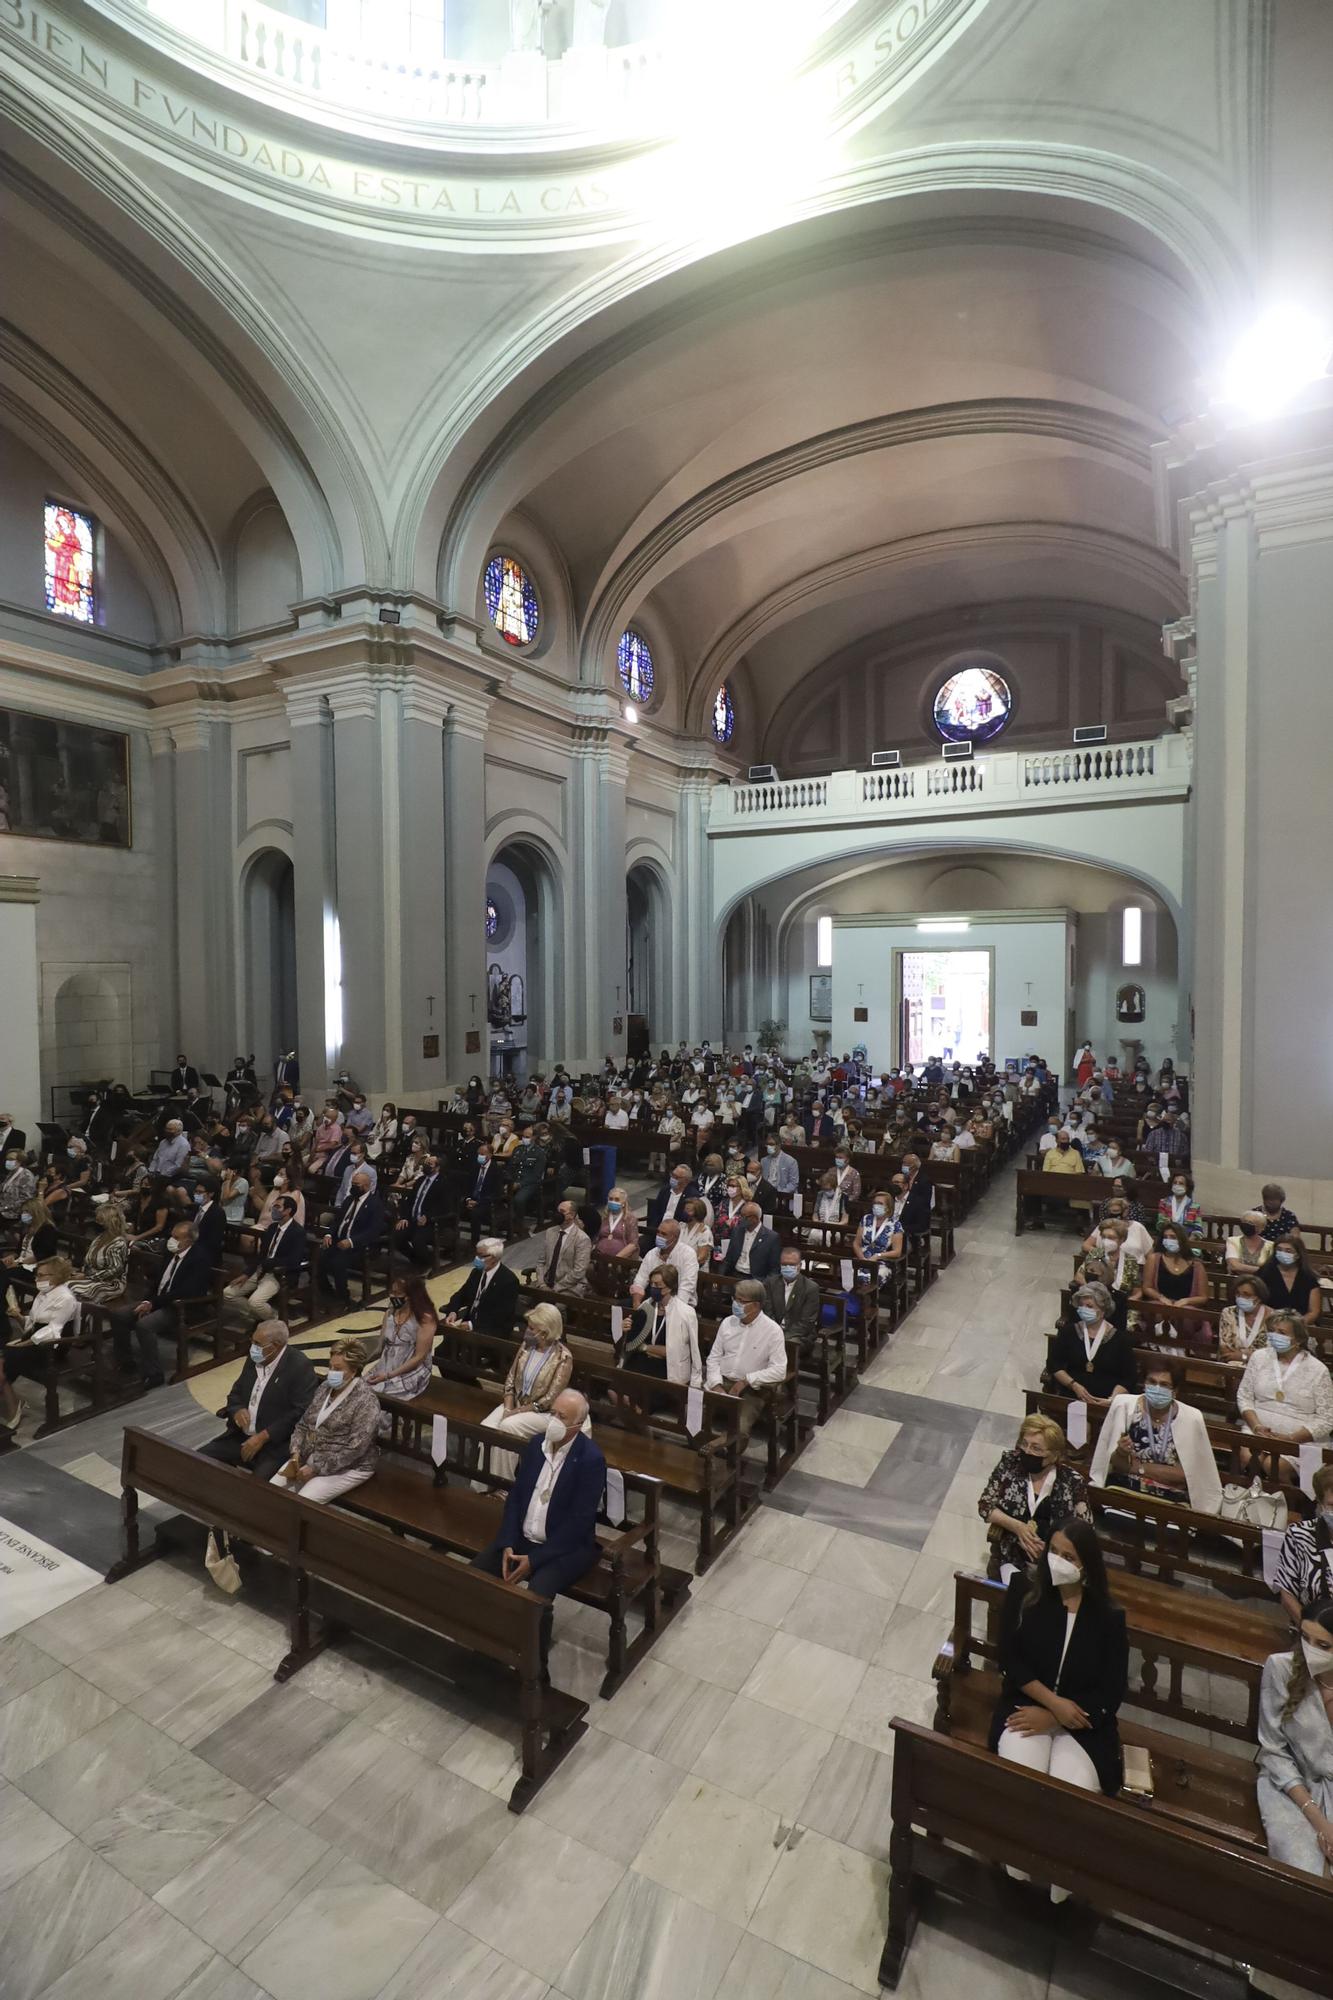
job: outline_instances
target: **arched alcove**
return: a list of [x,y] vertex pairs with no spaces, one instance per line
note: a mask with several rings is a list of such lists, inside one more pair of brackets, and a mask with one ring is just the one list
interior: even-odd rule
[[278,1054],[296,1045],[298,1035],[296,933],[293,865],[287,854],[269,847],[253,858],[244,878],[242,893],[245,951],[245,1035],[247,1051],[253,1051],[261,1074],[270,1069]]
[[[557,864],[548,850],[534,839],[520,836],[500,846],[487,869],[488,900],[493,886],[501,892],[495,899],[502,928],[507,920],[511,928],[502,945],[500,928],[494,941],[487,939],[487,965],[505,963],[507,970],[522,966],[524,1022],[514,1029],[524,1037],[512,1066],[516,1074],[547,1072],[564,1048],[565,993],[561,955],[563,935],[563,894]],[[501,907],[507,898],[508,913]]]
[[[53,995],[49,984],[51,1052],[47,1070],[50,1083],[64,1086],[105,1078],[130,1082],[131,1044],[129,1029],[129,968],[122,965],[73,969],[56,984]],[[49,966],[43,970],[48,980],[53,969]]]
[[641,1019],[650,1045],[667,1044],[673,1032],[670,974],[672,944],[670,898],[664,878],[650,862],[638,861],[628,869],[626,885],[626,990],[628,1015]]
[[228,613],[231,630],[243,632],[288,621],[291,606],[303,596],[299,555],[285,516],[272,493],[260,493],[242,510],[234,525],[229,554]]

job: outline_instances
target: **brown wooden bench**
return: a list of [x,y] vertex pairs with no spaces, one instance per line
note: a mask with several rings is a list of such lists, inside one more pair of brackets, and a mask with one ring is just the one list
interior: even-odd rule
[[[757,1501],[757,1494],[743,1481],[740,1403],[734,1397],[703,1391],[703,1431],[692,1439],[684,1427],[688,1392],[660,1378],[638,1375],[580,1357],[572,1384],[589,1397],[594,1436],[610,1467],[658,1481],[663,1488],[697,1506],[700,1516],[698,1570],[701,1575],[732,1538]],[[497,1403],[496,1383],[504,1380],[514,1345],[461,1330],[442,1329],[443,1372],[403,1408],[426,1421],[437,1415],[461,1424],[481,1425]],[[628,1407],[610,1403],[611,1392],[631,1395],[645,1414],[642,1428],[626,1428]]]
[[[410,1404],[384,1399],[394,1421],[391,1439],[373,1477],[344,1495],[338,1504],[444,1549],[471,1557],[490,1545],[499,1530],[510,1480],[492,1471],[486,1463],[488,1445],[512,1452],[513,1438],[479,1424],[449,1423],[449,1446],[465,1448],[452,1458],[435,1463],[430,1429]],[[607,1616],[609,1623],[607,1670],[600,1692],[608,1699],[689,1597],[690,1573],[661,1565],[659,1545],[659,1483],[629,1472],[622,1475],[627,1508],[637,1502],[640,1519],[613,1525],[603,1510],[598,1532],[600,1554],[583,1577],[562,1594]],[[626,1616],[636,1609],[642,1618],[641,1631],[630,1640]],[[481,1494],[472,1489],[477,1482],[489,1488]]]
[[[1116,1182],[1100,1174],[1061,1174],[1021,1167],[1015,1173],[1015,1235],[1021,1235],[1029,1226],[1040,1226],[1040,1210],[1042,1203],[1058,1207],[1082,1226],[1085,1219],[1083,1212],[1098,1209],[1115,1197]],[[1136,1184],[1131,1178],[1122,1178],[1117,1184],[1130,1201],[1135,1199]]]
[[1088,1488],[1088,1503],[1106,1556],[1136,1574],[1148,1568],[1164,1581],[1186,1578],[1235,1597],[1272,1599],[1263,1575],[1263,1531],[1253,1525],[1196,1512],[1185,1505],[1117,1487],[1092,1487]]
[[[1252,1434],[1230,1425],[1213,1415],[1205,1415],[1205,1423],[1220,1473],[1226,1478],[1232,1475],[1236,1454],[1243,1448],[1254,1451],[1256,1441]],[[1026,1414],[1041,1413],[1052,1417],[1067,1431],[1069,1412],[1073,1399],[1056,1393],[1030,1389],[1024,1392]],[[1086,1447],[1069,1451],[1070,1462],[1085,1470],[1094,1452],[1105,1412],[1089,1405],[1087,1413],[1088,1435]],[[1270,1490],[1283,1490],[1275,1465],[1270,1464],[1266,1477],[1257,1463],[1245,1474],[1244,1483],[1248,1484],[1258,1475]],[[1333,1443],[1323,1446],[1323,1463],[1333,1462]]]
[[1221,1965],[1200,1966],[1199,1949],[1333,1996],[1333,1954],[1329,1950],[1329,1891],[1321,1880],[1219,1837],[1214,1829],[1150,1801],[1105,1798],[1024,1768],[967,1742],[895,1717],[888,1928],[879,1974],[882,1985],[897,1988],[926,1888],[994,1908],[1013,1894],[1012,1885],[998,1883],[993,1868],[1006,1865],[1071,1891],[1085,1907],[1080,1945],[1137,1974],[1229,2000],[1254,1992],[1244,1972],[1228,1986]]
[[[126,1428],[122,1444],[122,1557],[106,1574],[113,1583],[163,1553],[167,1544],[160,1530],[149,1548],[141,1546],[138,1515],[140,1492],[161,1500],[201,1525],[220,1528],[237,1541],[265,1553],[287,1571],[290,1648],[274,1675],[283,1682],[309,1662],[343,1629],[353,1629],[467,1685],[468,1692],[492,1701],[504,1684],[492,1670],[498,1666],[517,1692],[522,1727],[521,1774],[509,1796],[510,1809],[520,1813],[586,1729],[587,1703],[542,1684],[540,1637],[545,1601],[432,1549],[410,1544],[337,1508],[310,1504],[266,1481],[138,1429]],[[491,1671],[477,1673],[476,1655],[491,1663]]]

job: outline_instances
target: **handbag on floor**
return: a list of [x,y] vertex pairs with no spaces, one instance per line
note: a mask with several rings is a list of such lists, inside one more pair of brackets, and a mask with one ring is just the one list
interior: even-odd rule
[[242,1588],[242,1578],[235,1558],[231,1551],[229,1540],[225,1532],[219,1529],[212,1529],[208,1535],[204,1559],[206,1569],[214,1583],[228,1595],[236,1594]]

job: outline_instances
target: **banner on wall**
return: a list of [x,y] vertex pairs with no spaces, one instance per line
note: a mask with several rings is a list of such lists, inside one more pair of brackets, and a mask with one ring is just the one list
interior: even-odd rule
[[99,1572],[70,1557],[38,1537],[0,1517],[0,1639],[21,1628],[103,1581]]

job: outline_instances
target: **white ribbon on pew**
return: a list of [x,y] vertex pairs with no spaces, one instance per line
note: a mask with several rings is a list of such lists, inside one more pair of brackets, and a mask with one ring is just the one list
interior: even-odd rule
[[1067,1413],[1066,1430],[1068,1443],[1074,1450],[1080,1450],[1086,1445],[1088,1436],[1088,1414],[1087,1405],[1080,1400],[1072,1399]]
[[801,1194],[798,1190],[791,1198],[791,1211],[793,1218],[799,1220],[802,1214],[803,1199]]
[[610,1524],[617,1527],[623,1525],[626,1517],[626,1504],[623,1474],[616,1468],[608,1468],[606,1476],[605,1499],[605,1511]]
[[623,1308],[617,1304],[612,1304],[610,1318],[611,1337],[614,1345],[619,1345],[623,1339],[624,1329],[624,1321]]
[[1299,1484],[1308,1497],[1314,1499],[1312,1481],[1315,1473],[1323,1463],[1324,1445],[1318,1442],[1309,1442],[1298,1445]]
[[843,1258],[840,1262],[840,1276],[842,1288],[846,1292],[851,1292],[854,1287],[854,1277],[852,1260]]
[[445,1463],[447,1457],[448,1427],[447,1417],[435,1416],[432,1421],[431,1446],[431,1461],[438,1466]]
[[1272,1590],[1277,1591],[1277,1576],[1285,1535],[1282,1529],[1263,1529],[1262,1534],[1262,1568],[1264,1583]]
[[773,1229],[773,1218],[772,1214],[763,1214],[762,1217],[763,1226],[770,1231]]
[[1159,1155],[1159,1173],[1163,1183],[1170,1180],[1170,1155],[1162,1151]]
[[585,1167],[590,1166],[591,1162],[591,1149],[585,1147],[582,1152],[582,1162]]
[[704,1416],[704,1400],[702,1387],[690,1387],[687,1392],[686,1415],[685,1419],[687,1433],[692,1436],[698,1435],[703,1430]]

